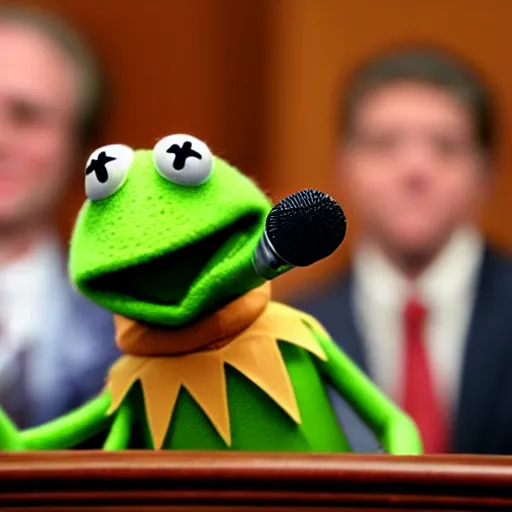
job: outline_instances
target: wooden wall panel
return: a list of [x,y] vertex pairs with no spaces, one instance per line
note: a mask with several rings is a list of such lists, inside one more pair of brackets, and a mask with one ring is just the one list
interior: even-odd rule
[[[449,47],[472,59],[488,77],[496,89],[501,103],[507,132],[493,196],[483,220],[484,226],[494,239],[504,244],[512,245],[512,149],[509,143],[512,108],[512,69],[510,62],[512,3],[505,0],[472,1],[458,0],[387,0],[380,2],[373,0],[277,0],[273,5],[271,34],[273,51],[268,84],[270,94],[266,130],[268,135],[266,172],[273,178],[272,187],[274,195],[280,196],[304,187],[317,187],[333,193],[343,202],[343,184],[336,184],[333,171],[335,110],[340,88],[349,71],[363,59],[391,44],[418,41],[429,41]],[[343,248],[332,258],[307,270],[297,270],[279,280],[280,293],[293,291],[329,278],[331,271],[346,262],[347,250]],[[349,210],[348,248],[358,223]]]
[[[33,0],[33,4],[47,7],[65,15],[92,39],[112,78],[114,102],[101,143],[119,141],[136,146],[150,146],[159,136],[178,131],[192,133],[207,140],[213,149],[259,180],[275,199],[304,187],[318,187],[332,193],[343,202],[342,184],[336,184],[333,171],[335,108],[340,86],[350,69],[364,58],[392,43],[423,40],[444,44],[468,56],[489,76],[499,95],[509,138],[512,112],[512,69],[510,62],[512,3],[507,0],[468,1],[464,0],[271,0],[152,0],[130,2],[121,0]],[[505,244],[512,244],[512,148],[505,142],[499,167],[494,194],[483,220],[484,226],[494,239]],[[349,232],[346,246],[330,259],[307,270],[296,270],[276,281],[277,295],[283,295],[330,277],[331,272],[344,263],[357,223],[349,209]],[[70,196],[62,219],[64,234],[69,232],[76,210],[83,198],[80,180]],[[76,174],[81,179],[81,167]]]
[[[46,8],[63,16],[84,33],[96,49],[110,78],[112,93],[111,110],[99,144],[121,142],[136,147],[152,147],[158,138],[171,133],[190,133],[206,141],[215,153],[221,155],[266,185],[262,162],[262,122],[264,114],[262,88],[266,75],[264,68],[266,64],[266,0],[242,2],[235,0],[157,0],[135,1],[113,0],[33,0],[30,5]],[[63,232],[67,237],[77,209],[83,200],[81,167],[79,165],[77,182],[67,202],[62,218]]]

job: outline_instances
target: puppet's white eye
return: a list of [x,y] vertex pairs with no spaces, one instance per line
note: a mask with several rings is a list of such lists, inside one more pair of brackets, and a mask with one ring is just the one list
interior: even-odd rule
[[174,183],[187,186],[197,186],[207,181],[211,176],[213,169],[213,160],[212,153],[204,142],[190,135],[176,134],[178,135],[171,135],[162,139],[154,146],[153,153],[154,163],[159,174],[168,180]]
[[86,194],[89,199],[93,201],[106,198],[112,195],[119,190],[124,183],[134,158],[134,150],[126,145],[118,144],[101,147],[94,151],[89,158],[86,165],[85,174],[85,184]]

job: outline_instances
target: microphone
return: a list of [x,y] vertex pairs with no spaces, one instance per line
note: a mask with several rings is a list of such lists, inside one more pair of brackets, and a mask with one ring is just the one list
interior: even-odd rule
[[337,249],[344,239],[346,232],[346,217],[340,205],[330,196],[324,192],[312,189],[306,189],[293,194],[286,197],[274,206],[267,217],[264,232],[255,250],[253,257],[253,265],[257,275],[266,280],[271,280],[295,267],[305,267],[327,257]]

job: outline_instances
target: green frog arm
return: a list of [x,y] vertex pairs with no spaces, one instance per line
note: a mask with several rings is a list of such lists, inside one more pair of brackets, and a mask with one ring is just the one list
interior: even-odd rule
[[77,409],[63,416],[42,425],[19,432],[18,436],[22,450],[48,450],[69,449],[85,441],[109,426],[112,420],[107,414],[111,401],[111,397],[109,391],[104,391],[103,393]]
[[414,455],[423,453],[421,437],[415,423],[379,389],[351,359],[341,351],[327,334],[314,329],[315,335],[327,357],[327,362],[319,361],[320,370],[328,379],[336,389],[348,402],[372,430],[387,453],[399,455]]
[[0,406],[0,451],[18,451],[23,449],[20,433],[14,424]]

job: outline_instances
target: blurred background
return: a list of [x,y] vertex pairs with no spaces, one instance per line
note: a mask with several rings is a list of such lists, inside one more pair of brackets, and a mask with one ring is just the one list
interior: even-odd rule
[[[488,239],[506,254],[512,246],[512,146],[509,142],[512,125],[512,67],[510,63],[512,4],[509,0],[191,0],[36,0],[9,4],[40,8],[65,20],[84,37],[106,73],[109,85],[105,119],[91,141],[76,137],[81,120],[77,101],[83,85],[75,81],[89,62],[75,42],[35,25],[16,24],[3,12],[0,34],[0,154],[2,184],[0,209],[0,403],[13,416],[29,411],[30,419],[15,419],[19,425],[37,424],[75,407],[100,389],[109,365],[119,355],[113,346],[114,332],[110,314],[73,294],[63,271],[66,256],[46,234],[56,223],[59,240],[67,245],[77,212],[85,197],[83,179],[87,153],[104,144],[124,143],[134,148],[152,148],[157,140],[172,133],[189,133],[205,141],[213,151],[255,179],[274,201],[303,188],[318,188],[335,196],[347,211],[348,233],[344,245],[333,256],[309,268],[295,270],[274,281],[275,297],[292,302],[318,288],[329,290],[303,305],[324,323],[340,346],[396,401],[404,399],[396,375],[417,376],[422,372],[409,365],[410,350],[394,343],[428,337],[434,377],[413,383],[414,397],[427,390],[420,412],[434,409],[428,401],[436,394],[444,398],[455,451],[512,454],[512,373],[512,326],[509,312],[512,301],[512,263],[488,247]],[[473,132],[477,124],[453,97],[437,97],[438,90],[413,90],[423,107],[401,129],[408,137],[437,107],[442,114],[434,128],[444,137],[443,114],[460,126],[447,138],[454,160],[437,163],[423,150],[397,154],[366,167],[376,147],[363,135],[353,149],[348,145],[353,170],[340,173],[339,103],[353,69],[389,47],[428,43],[456,54],[472,65],[490,86],[498,114],[498,149],[491,151],[492,191],[478,222],[485,236],[464,235],[438,274],[422,267],[431,295],[428,334],[417,322],[420,307],[402,319],[404,296],[395,304],[384,303],[404,284],[380,263],[376,267],[388,288],[375,284],[373,292],[386,294],[382,307],[370,296],[361,308],[344,283],[331,287],[346,266],[361,224],[350,204],[346,176],[350,174],[366,200],[364,210],[375,227],[380,220],[371,205],[379,171],[388,166],[388,194],[378,205],[387,210],[397,243],[414,244],[431,229],[420,206],[416,209],[414,184],[432,185],[434,204],[442,205],[445,192],[455,191],[454,202],[466,203],[464,191],[479,189],[473,170],[486,167]],[[433,226],[460,213],[461,218],[448,227],[455,232],[468,219],[451,203],[433,221]],[[405,101],[398,91],[388,115],[391,126]],[[365,276],[360,289],[373,280],[375,265],[361,258]],[[342,424],[357,433],[362,430],[336,405]],[[24,379],[25,399],[16,398],[21,387],[8,372]],[[22,355],[31,352],[32,368],[26,373]],[[441,432],[440,423],[426,425],[421,432]],[[407,264],[398,269],[414,284],[422,278],[407,276]],[[414,352],[424,371],[426,355]],[[433,451],[446,449],[446,444],[432,442]],[[366,367],[364,351],[368,351],[371,370]],[[471,213],[480,202],[469,200]],[[393,196],[404,202],[394,208]],[[7,403],[28,405],[9,409]]]
[[[151,147],[160,136],[178,132],[189,133],[205,140],[213,150],[256,179],[276,200],[289,193],[308,187],[321,188],[342,200],[333,167],[339,99],[345,77],[364,59],[394,43],[431,42],[455,50],[473,62],[492,84],[497,95],[506,132],[510,134],[512,107],[512,71],[509,54],[512,38],[509,22],[512,16],[512,4],[506,0],[473,1],[455,0],[387,0],[381,3],[370,0],[222,0],[148,0],[142,3],[117,0],[40,0],[31,2],[63,16],[90,39],[110,77],[112,93],[111,108],[99,144],[119,141],[135,147]],[[506,246],[512,244],[512,145],[503,143],[492,199],[488,204],[482,224],[495,241]],[[327,279],[334,268],[345,265],[347,251],[341,248],[336,255],[306,270],[298,270],[275,281],[276,293],[283,299],[313,283]],[[83,198],[81,166],[77,171],[79,178],[74,194],[67,199],[62,219],[62,234],[67,235]],[[357,227],[357,220],[348,213],[348,245]]]

